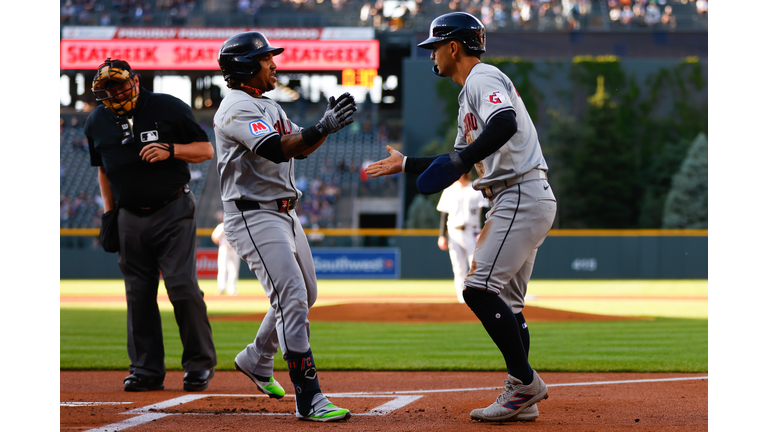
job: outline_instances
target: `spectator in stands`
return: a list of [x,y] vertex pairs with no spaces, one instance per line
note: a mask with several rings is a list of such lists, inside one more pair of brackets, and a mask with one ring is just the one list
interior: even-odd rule
[[661,22],[661,12],[655,1],[651,0],[647,6],[645,12],[645,24],[649,26],[649,27],[653,27]]
[[661,17],[661,25],[673,29],[676,27],[676,18],[673,12],[671,5],[667,5],[664,9],[664,12]]
[[60,14],[60,22],[63,24],[71,24],[73,23],[76,12],[75,6],[73,5],[72,0],[66,0],[65,4],[61,7]]
[[69,198],[65,195],[61,194],[60,197],[60,220],[65,221],[69,220],[71,209],[71,204]]
[[306,177],[302,173],[296,180],[296,187],[304,194],[306,194],[308,190],[308,181]]
[[105,26],[110,25],[111,21],[111,16],[107,11],[103,11],[99,20],[99,25],[101,26]]
[[708,15],[708,1],[706,0],[696,0],[696,8],[699,15],[703,15],[704,16]]
[[622,10],[621,12],[620,19],[621,23],[626,26],[629,25],[633,22],[634,18],[634,14],[630,5],[625,5]]

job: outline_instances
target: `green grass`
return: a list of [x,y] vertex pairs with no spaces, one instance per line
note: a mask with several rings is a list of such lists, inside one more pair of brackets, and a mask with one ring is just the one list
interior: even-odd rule
[[[651,320],[634,321],[530,323],[532,339],[531,363],[535,369],[543,371],[658,372],[707,372],[707,320],[695,319],[659,318]],[[314,322],[312,326],[312,348],[319,367],[324,370],[504,370],[503,360],[497,349],[480,324],[425,324]],[[63,308],[60,312],[60,366],[62,370],[127,369],[129,364],[126,351],[125,311]],[[219,365],[217,370],[232,370],[234,356],[254,339],[259,322],[211,321]],[[173,312],[162,311],[167,369],[180,370],[181,346]],[[286,370],[286,365],[282,361],[275,361],[277,370]]]

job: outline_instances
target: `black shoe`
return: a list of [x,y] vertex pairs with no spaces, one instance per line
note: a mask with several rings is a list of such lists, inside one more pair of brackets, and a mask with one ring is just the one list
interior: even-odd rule
[[186,372],[184,376],[184,391],[200,391],[205,390],[208,386],[210,381],[214,375],[214,370],[212,367],[211,369],[200,371],[194,371]]
[[163,379],[157,378],[153,378],[140,374],[131,374],[124,379],[124,391],[137,392],[159,390],[164,390]]

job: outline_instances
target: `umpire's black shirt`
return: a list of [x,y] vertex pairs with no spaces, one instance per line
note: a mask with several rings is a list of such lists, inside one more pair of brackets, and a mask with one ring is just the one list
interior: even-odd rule
[[201,141],[206,142],[210,140],[196,121],[189,106],[177,98],[166,94],[153,93],[142,87],[135,108],[131,114],[134,121],[133,128],[134,142],[123,145],[118,117],[102,104],[91,113],[85,124],[85,134],[88,140],[91,162],[91,166],[104,166],[115,201],[121,207],[129,208],[157,207],[191,180],[188,164],[184,161],[173,158],[153,163],[143,161],[139,155],[140,150],[153,142],[184,144]]

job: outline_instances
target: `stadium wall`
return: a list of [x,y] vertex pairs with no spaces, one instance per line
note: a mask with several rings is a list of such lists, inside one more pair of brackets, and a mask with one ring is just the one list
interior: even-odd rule
[[[652,229],[650,233],[646,231],[596,231],[588,234],[552,232],[539,249],[532,277],[538,279],[708,279],[708,239],[706,231],[668,235]],[[386,247],[400,249],[399,275],[401,279],[453,279],[448,253],[438,250],[435,235],[423,236],[391,236]],[[122,279],[117,262],[118,254],[109,254],[95,246],[92,238],[82,237],[62,237],[60,255],[60,279]],[[256,278],[242,262],[239,276],[244,279]],[[205,237],[201,237],[201,245],[206,246]]]

